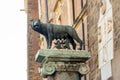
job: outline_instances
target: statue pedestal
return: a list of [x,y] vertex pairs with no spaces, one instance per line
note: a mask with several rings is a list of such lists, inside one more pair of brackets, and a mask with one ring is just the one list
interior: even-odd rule
[[35,59],[36,62],[42,63],[42,64],[39,68],[39,72],[41,76],[48,78],[48,80],[80,80],[80,75],[84,75],[88,73],[89,71],[89,67],[86,63],[86,62],[90,57],[90,53],[86,52],[87,51],[73,50],[60,50],[44,49],[39,49],[37,53]]

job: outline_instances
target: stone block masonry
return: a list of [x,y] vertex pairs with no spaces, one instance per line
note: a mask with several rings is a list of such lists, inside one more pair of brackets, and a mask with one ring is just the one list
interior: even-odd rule
[[33,31],[30,26],[29,23],[30,25],[30,20],[33,19],[38,19],[38,4],[37,6],[38,2],[37,0],[28,0],[27,3],[27,17],[28,27],[28,31],[27,35],[28,37],[27,44],[28,48],[28,52],[27,56],[28,54],[27,60],[28,58],[27,62],[28,60],[28,65],[26,66],[28,66],[27,70],[28,76],[28,80],[42,80],[40,76],[38,74],[38,64],[36,63],[34,58],[35,54],[39,48],[39,44],[38,46],[39,40],[39,34]]

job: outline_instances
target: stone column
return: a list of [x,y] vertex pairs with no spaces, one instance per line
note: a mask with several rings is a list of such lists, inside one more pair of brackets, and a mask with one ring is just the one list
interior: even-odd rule
[[49,80],[81,80],[80,78],[81,76],[79,75],[84,75],[88,73],[89,71],[89,67],[86,63],[86,62],[90,57],[90,53],[86,52],[87,51],[73,50],[58,50],[44,49],[40,49],[36,55],[36,62],[42,63],[42,64],[39,68],[39,72],[41,76],[48,79]]

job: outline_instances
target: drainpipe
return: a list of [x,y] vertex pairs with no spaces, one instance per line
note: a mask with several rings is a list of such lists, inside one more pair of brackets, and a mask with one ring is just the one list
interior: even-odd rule
[[72,0],[73,5],[72,3],[73,15],[73,24],[75,21],[75,13],[74,4],[74,0]]
[[46,21],[48,24],[48,0],[46,0]]

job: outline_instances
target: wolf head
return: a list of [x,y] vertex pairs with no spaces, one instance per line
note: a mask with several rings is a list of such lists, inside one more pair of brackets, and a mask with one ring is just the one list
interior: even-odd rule
[[37,20],[31,20],[30,24],[32,29],[36,31],[39,29],[41,22],[39,19]]

